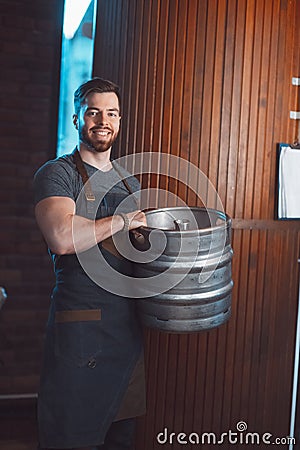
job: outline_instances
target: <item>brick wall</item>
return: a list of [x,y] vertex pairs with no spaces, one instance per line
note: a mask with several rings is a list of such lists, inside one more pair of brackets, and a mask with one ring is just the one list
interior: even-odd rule
[[32,200],[32,177],[37,168],[44,162],[55,155],[56,137],[61,27],[62,23],[63,0],[0,0],[0,44],[1,50],[0,131],[0,286],[4,286],[8,295],[8,299],[0,311],[0,394],[37,392],[43,335],[53,278],[52,269],[45,245],[35,223]]

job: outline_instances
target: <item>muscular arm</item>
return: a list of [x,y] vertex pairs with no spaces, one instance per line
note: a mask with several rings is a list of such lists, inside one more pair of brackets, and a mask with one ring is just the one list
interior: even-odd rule
[[[59,255],[75,253],[75,247],[78,252],[86,250],[117,232],[122,230],[124,225],[124,221],[122,217],[117,215],[100,219],[94,221],[75,214],[75,203],[70,197],[53,197],[42,199],[36,206],[35,211],[37,222],[50,249],[55,253]],[[135,211],[127,214],[130,221],[130,229],[134,229],[146,224],[145,214],[140,211]]]

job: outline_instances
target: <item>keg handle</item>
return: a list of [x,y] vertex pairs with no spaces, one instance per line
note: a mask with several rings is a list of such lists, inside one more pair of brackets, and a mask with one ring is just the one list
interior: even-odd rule
[[137,228],[129,231],[129,233],[130,239],[133,244],[133,240],[136,248],[141,251],[145,251],[149,250],[150,246],[150,243],[148,238],[149,234],[149,232],[142,227]]
[[[149,227],[140,227],[130,231],[130,237],[132,244],[134,240],[135,245],[139,250],[144,251],[149,250],[150,246],[149,237],[149,233],[148,228],[153,229]],[[185,231],[190,229],[190,220],[186,219],[175,219],[171,214],[167,213],[173,220],[174,228],[169,228],[164,231]],[[156,228],[162,231],[165,229]]]
[[190,229],[190,221],[187,219],[178,219],[174,220],[174,222],[176,231],[185,231]]

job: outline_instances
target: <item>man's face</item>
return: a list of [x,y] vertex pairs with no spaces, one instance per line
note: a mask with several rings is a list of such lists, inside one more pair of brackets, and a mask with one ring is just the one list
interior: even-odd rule
[[78,129],[80,142],[86,146],[91,150],[97,152],[104,152],[110,149],[118,135],[120,124],[120,114],[118,96],[113,92],[109,92],[101,93],[93,92],[88,94],[78,116],[74,115],[74,123],[77,129]]

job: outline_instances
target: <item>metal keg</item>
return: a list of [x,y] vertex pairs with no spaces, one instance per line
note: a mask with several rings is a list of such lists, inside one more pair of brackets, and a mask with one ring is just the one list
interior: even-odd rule
[[[153,287],[153,294],[138,300],[138,307],[142,323],[146,326],[168,332],[179,333],[186,333],[212,329],[225,323],[231,315],[231,296],[233,285],[231,269],[232,254],[231,241],[231,219],[223,212],[217,210],[202,208],[175,207],[153,210],[146,213],[147,221],[147,227],[141,227],[138,234],[132,232],[131,241],[136,249],[147,254],[147,260],[135,263],[134,273],[137,278],[144,278],[148,285]],[[167,273],[160,287],[160,277]],[[149,258],[153,252],[154,258]],[[160,250],[157,257],[154,255]]]

